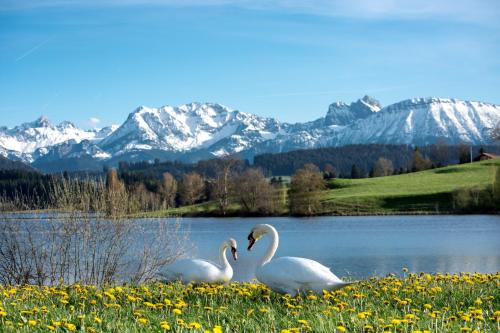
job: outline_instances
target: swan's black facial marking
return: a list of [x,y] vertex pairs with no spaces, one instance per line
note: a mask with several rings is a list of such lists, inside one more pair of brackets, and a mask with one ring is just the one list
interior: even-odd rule
[[248,251],[250,251],[253,246],[254,245],[256,240],[255,239],[253,236],[253,232],[251,232],[248,236],[249,243],[248,247]]
[[234,260],[237,260],[237,249],[235,247],[231,247],[231,252]]

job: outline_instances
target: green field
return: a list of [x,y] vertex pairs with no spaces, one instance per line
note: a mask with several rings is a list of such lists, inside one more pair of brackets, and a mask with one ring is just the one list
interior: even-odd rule
[[348,214],[421,213],[446,213],[452,211],[452,193],[455,189],[475,187],[484,188],[492,184],[496,167],[500,166],[500,160],[490,160],[471,164],[457,165],[412,173],[385,177],[360,179],[336,179],[330,182],[331,189],[324,194],[323,207],[325,214]]
[[[386,214],[434,214],[465,213],[453,206],[453,191],[462,188],[473,188],[484,189],[492,184],[497,166],[500,167],[500,159],[458,165],[399,175],[383,177],[358,179],[335,179],[328,182],[329,189],[321,193],[322,209],[318,215],[363,215]],[[135,215],[141,217],[188,216],[196,216],[217,215],[217,206],[213,201],[190,206],[186,206],[168,210],[143,213]],[[238,216],[243,215],[238,204],[234,204],[228,209],[227,216]],[[288,210],[284,206],[283,215],[288,215]],[[471,212],[489,213],[479,209]]]

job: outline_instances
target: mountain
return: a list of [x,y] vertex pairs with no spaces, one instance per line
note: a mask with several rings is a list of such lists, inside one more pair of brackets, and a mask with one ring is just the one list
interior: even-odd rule
[[11,170],[19,170],[31,172],[37,172],[35,169],[28,165],[22,162],[18,161],[12,161],[1,155],[0,156],[0,171]]
[[[341,146],[351,144],[382,143],[418,145],[430,144],[444,138],[450,145],[462,142],[478,145],[491,143],[490,132],[500,121],[500,105],[441,98],[418,98],[406,100],[384,107],[375,99],[367,95],[353,103],[335,102],[330,105],[325,116],[309,122],[292,124],[239,111],[214,103],[191,103],[175,107],[169,106],[154,108],[142,106],[131,112],[122,125],[95,130],[81,130],[68,121],[55,126],[43,117],[33,122],[20,125],[11,129],[0,127],[0,155],[31,163],[42,170],[56,171],[71,167],[93,170],[101,168],[104,164],[113,165],[122,160],[176,159],[186,161],[193,161],[236,153],[245,158],[252,158],[257,154],[289,151],[297,149]],[[76,163],[79,159],[86,162]]]
[[59,125],[55,126],[45,117],[43,116],[33,122],[24,123],[11,129],[4,127],[0,127],[0,154],[9,158],[22,160],[26,162],[32,162],[37,159],[46,154],[55,146],[62,143],[72,142],[77,144],[84,140],[99,141],[110,134],[115,128],[109,127],[98,130],[83,130],[78,128],[72,123],[68,121],[61,122]]

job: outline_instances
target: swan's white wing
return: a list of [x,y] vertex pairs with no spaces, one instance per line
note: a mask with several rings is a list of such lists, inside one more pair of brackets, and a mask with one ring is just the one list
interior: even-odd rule
[[257,279],[268,286],[272,289],[279,292],[284,292],[293,294],[298,290],[312,290],[319,292],[324,289],[330,289],[331,285],[343,283],[340,279],[331,272],[329,268],[311,259],[295,257],[282,257],[273,260],[259,268],[256,273]]
[[180,280],[185,283],[192,282],[215,282],[224,281],[223,273],[217,265],[208,261],[199,259],[186,259],[177,261],[167,266],[164,273],[162,275],[169,281]]

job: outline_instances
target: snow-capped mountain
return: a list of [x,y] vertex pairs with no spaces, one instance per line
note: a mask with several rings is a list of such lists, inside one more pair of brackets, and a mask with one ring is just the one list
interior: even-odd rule
[[386,107],[379,112],[371,116],[353,123],[348,130],[342,131],[334,144],[339,145],[353,143],[397,143],[419,145],[432,144],[439,138],[445,138],[449,144],[469,143],[476,144],[491,143],[491,130],[500,122],[500,106],[481,102],[474,102],[440,98],[417,98],[403,101]]
[[16,158],[28,162],[32,162],[38,158],[46,154],[57,145],[64,143],[70,143],[77,144],[84,140],[89,140],[97,142],[106,137],[114,131],[117,127],[108,127],[97,130],[83,130],[78,128],[72,123],[68,121],[61,122],[58,126],[54,126],[46,117],[41,117],[35,121],[22,124],[11,129],[4,127],[0,127],[0,154],[10,158]]
[[335,102],[330,105],[325,117],[304,123],[291,124],[234,110],[222,105],[213,103],[191,103],[175,107],[167,106],[156,108],[141,106],[131,113],[122,125],[98,130],[81,130],[68,121],[55,126],[44,118],[9,129],[4,127],[0,128],[0,155],[31,162],[35,165],[45,165],[62,160],[83,158],[101,163],[114,164],[120,160],[171,159],[190,161],[237,153],[246,158],[262,153],[287,151],[295,149],[370,143],[381,143],[423,145],[444,138],[451,144],[461,143],[484,144],[491,143],[490,132],[500,121],[500,105],[439,98],[419,98],[407,100],[384,107],[372,97],[366,96],[352,103]]
[[124,124],[100,143],[102,148],[114,154],[123,154],[133,150],[159,150],[181,152],[204,149],[208,149],[222,141],[226,141],[225,149],[232,153],[241,151],[257,143],[274,138],[281,130],[281,124],[274,119],[264,118],[230,109],[220,104],[210,104],[192,103],[176,107],[166,106],[159,108],[150,108],[142,106],[129,115]]

